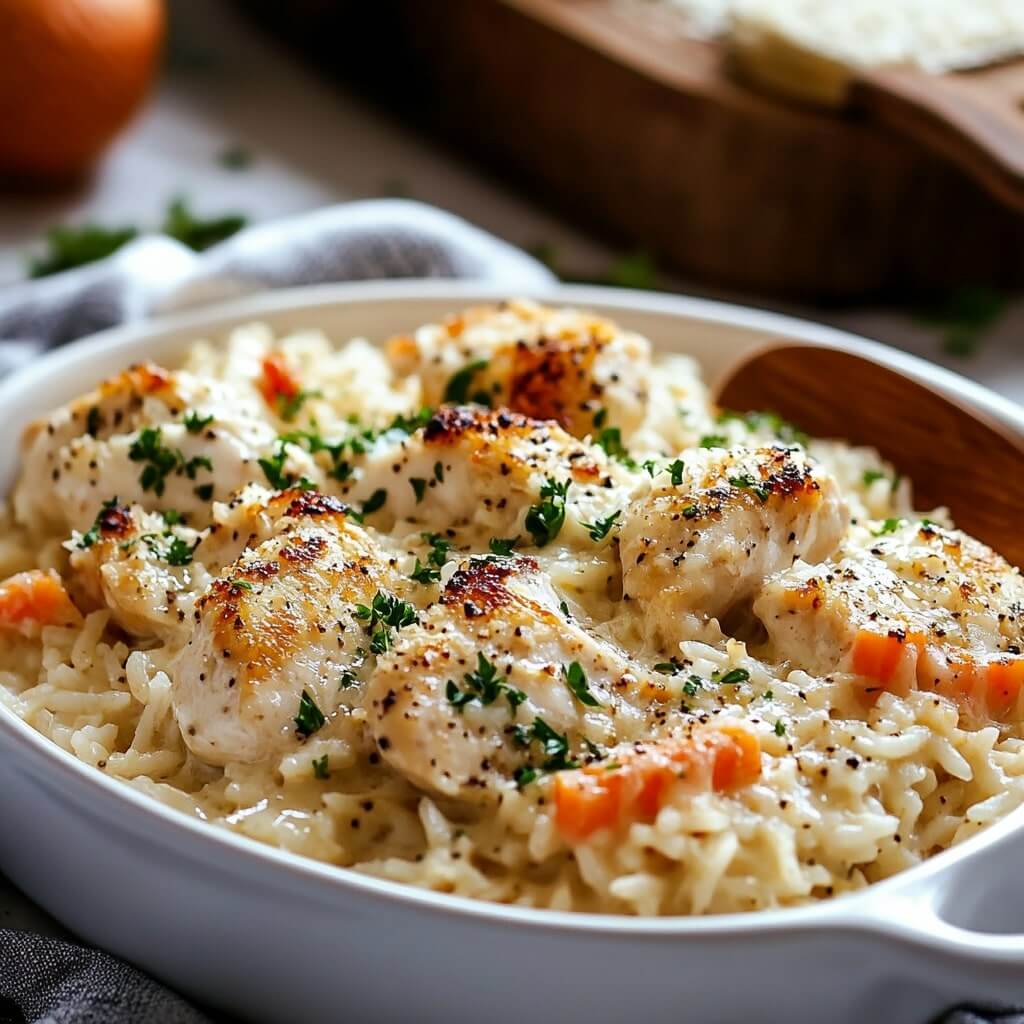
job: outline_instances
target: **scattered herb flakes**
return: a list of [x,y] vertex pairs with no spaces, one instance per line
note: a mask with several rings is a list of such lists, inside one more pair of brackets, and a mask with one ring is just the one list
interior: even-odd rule
[[594,429],[600,431],[605,427],[607,421],[608,413],[607,409],[602,407],[597,409],[593,414],[592,421]]
[[306,738],[316,732],[325,724],[326,718],[313,699],[304,688],[300,700],[298,712],[294,719],[296,730],[300,737]]
[[774,699],[774,691],[770,688],[765,691],[763,695],[764,699],[769,700]]
[[657,283],[657,268],[651,256],[643,250],[626,254],[617,259],[608,270],[605,279],[605,283],[612,286],[644,290],[653,290]]
[[726,435],[714,434],[708,434],[701,437],[699,443],[699,447],[707,449],[718,448],[726,448],[728,441]]
[[748,490],[759,498],[762,503],[766,502],[771,494],[771,490],[769,486],[756,478],[749,474],[743,474],[728,478],[729,485],[742,490]]
[[[449,404],[465,404],[469,399],[469,392],[474,376],[488,366],[488,361],[482,359],[471,362],[454,374],[447,383],[443,397],[443,402]],[[485,392],[479,392],[473,395],[473,401],[486,406],[490,404],[489,398]]]
[[444,566],[448,559],[448,554],[452,546],[451,542],[447,540],[440,535],[435,533],[423,533],[421,536],[424,542],[428,544],[431,548],[428,558],[428,563],[433,566],[440,568]]
[[253,161],[253,156],[250,150],[236,143],[221,150],[217,157],[217,162],[226,169],[234,171],[242,171],[248,169]]
[[598,519],[591,523],[581,522],[581,526],[588,531],[589,536],[593,541],[598,542],[605,538],[621,514],[621,510],[617,510],[603,519]]
[[250,581],[238,578],[234,578],[229,581],[229,586],[231,590],[235,592],[246,591],[252,592],[254,589],[253,585]]
[[565,599],[561,599],[559,603],[559,609],[563,615],[568,619],[572,618],[570,610],[567,603]]
[[161,428],[145,427],[140,433],[129,449],[129,457],[132,461],[146,463],[139,480],[144,491],[153,490],[157,496],[163,496],[167,475],[177,471],[183,462],[181,453],[162,444]]
[[163,233],[181,242],[193,250],[202,251],[232,236],[247,224],[247,218],[238,214],[229,214],[211,218],[200,218],[193,214],[185,198],[180,196],[173,199],[168,206],[161,229]]
[[764,410],[741,412],[730,410],[722,410],[717,417],[717,422],[721,424],[733,421],[742,422],[751,432],[764,431],[772,434],[779,440],[788,444],[796,444],[806,447],[809,439],[807,434],[775,412]]
[[632,464],[633,461],[622,441],[620,428],[615,426],[609,426],[601,429],[594,439],[596,444],[604,450],[609,456],[627,464]]
[[643,469],[648,473],[649,477],[653,478],[659,470],[656,460],[652,459],[647,459],[641,464]]
[[357,685],[359,681],[355,674],[350,669],[344,669],[341,673],[338,689],[347,689]]
[[579,763],[569,757],[569,743],[567,735],[558,733],[539,715],[534,721],[530,729],[529,739],[540,743],[545,759],[541,767],[546,771],[557,771],[577,768]]
[[585,673],[581,665],[574,660],[569,666],[563,665],[563,674],[567,687],[573,695],[581,704],[591,707],[601,707],[600,703],[590,691]]
[[315,489],[315,485],[305,477],[298,478],[292,473],[284,472],[284,466],[288,458],[286,440],[279,439],[277,449],[271,457],[258,459],[258,463],[265,475],[271,487],[277,490],[284,490],[294,486],[302,490]]
[[444,483],[444,468],[441,460],[434,463],[434,476],[438,483]]
[[299,389],[291,394],[277,394],[276,399],[276,406],[279,417],[286,422],[293,422],[307,401],[313,398],[323,397],[323,393],[318,389]]
[[415,565],[413,570],[410,574],[410,578],[421,584],[427,585],[439,582],[440,578],[440,569],[422,565],[418,557],[415,560]]
[[865,486],[870,486],[875,482],[881,480],[886,479],[886,474],[880,470],[872,469],[864,470],[862,481]]
[[918,312],[917,318],[923,323],[942,330],[942,350],[949,354],[960,357],[969,357],[977,351],[986,334],[1002,317],[1007,307],[1008,299],[1005,293],[991,287],[980,285],[971,285],[956,289],[931,309]]
[[446,698],[460,712],[465,705],[475,700],[482,706],[489,706],[504,694],[511,714],[514,718],[518,708],[527,698],[524,692],[511,686],[498,676],[496,667],[482,652],[478,652],[476,671],[464,674],[465,689],[461,690],[453,680],[448,680],[446,686]]
[[378,590],[374,596],[370,606],[360,604],[356,605],[355,616],[365,623],[365,627],[371,638],[370,651],[376,654],[386,653],[391,647],[391,630],[398,630],[419,620],[416,611],[412,605],[389,593]]
[[891,517],[884,520],[880,527],[872,533],[875,536],[881,536],[894,533],[906,520],[896,517]]
[[510,557],[514,554],[514,548],[521,538],[517,536],[513,538],[491,538],[489,542],[489,549],[491,553],[497,556]]
[[194,410],[188,412],[184,419],[184,425],[188,433],[193,434],[199,434],[214,421],[213,413],[204,417]]
[[198,545],[198,539],[192,546],[177,536],[173,536],[164,557],[166,562],[172,566],[184,566],[192,563],[194,550]]
[[685,467],[684,462],[680,459],[676,459],[665,468],[670,474],[671,482],[673,486],[679,486],[682,484],[683,474]]
[[203,501],[209,501],[212,499],[214,491],[214,484],[207,484],[199,485],[193,489],[196,496]]
[[565,518],[565,508],[569,481],[560,482],[548,477],[540,489],[540,502],[530,506],[527,512],[524,525],[531,534],[537,547],[542,547],[554,540],[562,528]]
[[736,685],[748,681],[750,677],[749,671],[743,668],[735,668],[728,671],[717,679],[717,682],[727,685]]
[[686,520],[691,520],[697,517],[700,513],[700,507],[696,504],[689,504],[680,511],[682,515]]
[[78,540],[76,547],[83,550],[92,547],[100,538],[102,531],[102,524],[105,513],[116,507],[119,499],[115,496],[103,503],[92,525]]
[[691,674],[684,682],[682,689],[684,694],[689,697],[694,697],[703,686],[703,680],[695,674]]
[[320,757],[312,760],[313,773],[315,778],[319,780],[325,780],[330,777],[329,766],[329,759],[327,753]]
[[672,675],[676,674],[680,671],[681,667],[679,664],[673,661],[664,662],[656,663],[653,667],[656,672]]
[[60,226],[51,228],[46,235],[47,251],[41,255],[30,259],[28,266],[29,276],[33,278],[43,277],[91,263],[106,258],[138,236],[138,230],[133,227],[109,228],[94,224],[86,224],[78,226]]
[[785,735],[786,731],[786,726],[782,719],[776,721],[774,727],[774,731],[776,736],[781,736]]
[[415,495],[417,504],[421,502],[425,495],[427,485],[427,481],[422,478],[410,478],[409,482]]
[[521,789],[530,783],[536,780],[538,773],[536,769],[529,765],[523,765],[516,768],[513,774],[513,778],[516,784],[517,788]]

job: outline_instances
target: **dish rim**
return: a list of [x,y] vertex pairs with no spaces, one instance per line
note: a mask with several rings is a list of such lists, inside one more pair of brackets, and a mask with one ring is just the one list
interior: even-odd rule
[[[950,950],[949,936],[923,935],[920,930],[870,912],[871,904],[923,883],[1024,828],[1024,805],[969,839],[895,875],[855,892],[797,907],[691,916],[643,917],[522,907],[438,892],[380,878],[273,847],[190,816],[99,771],[50,740],[0,702],[0,734],[21,748],[44,774],[56,766],[64,778],[101,799],[107,814],[120,802],[141,812],[136,822],[117,822],[117,827],[138,833],[149,823],[174,832],[193,858],[230,851],[252,869],[268,868],[283,880],[314,885],[340,899],[348,892],[450,917],[470,918],[522,928],[646,939],[834,927],[883,930],[892,937],[924,942],[937,951]],[[351,282],[268,291],[110,328],[51,351],[0,383],[0,411],[7,407],[6,399],[70,365],[84,364],[186,330],[220,332],[233,322],[325,306],[370,304],[385,301],[500,301],[508,292],[492,283],[408,279],[399,281]],[[713,300],[605,287],[552,284],[529,294],[538,300],[631,313],[650,313],[770,333],[815,344],[831,344],[890,365],[940,387],[982,413],[996,417],[1024,440],[1024,410],[980,384],[909,354],[848,332],[791,316]],[[43,778],[43,787],[57,779]]]

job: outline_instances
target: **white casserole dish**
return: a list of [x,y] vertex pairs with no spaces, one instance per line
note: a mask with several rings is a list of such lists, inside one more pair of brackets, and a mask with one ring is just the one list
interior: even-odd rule
[[[644,920],[509,908],[415,890],[303,859],[187,818],[102,775],[52,744],[0,705],[0,869],[48,911],[84,938],[132,961],[193,998],[253,1020],[487,1020],[497,1024],[537,1018],[567,1021],[734,1021],[738,1019],[924,1022],[954,1002],[1024,1001],[1024,888],[1013,883],[1024,848],[1024,810],[924,865],[853,896],[798,909],[744,915]],[[115,329],[52,353],[0,385],[0,425],[7,442],[0,454],[0,488],[10,489],[18,464],[17,438],[26,422],[142,357],[172,361],[197,336],[217,337],[241,322],[264,319],[279,331],[320,326],[338,341],[360,333],[378,340],[479,300],[503,298],[493,287],[449,282],[391,282],[320,287],[266,294],[158,321]],[[595,309],[650,337],[657,348],[694,353],[712,386],[732,362],[769,339],[782,336],[854,350],[936,385],[1024,438],[1024,410],[980,387],[914,358],[834,330],[767,313],[692,299],[594,288],[558,287],[537,298]]]

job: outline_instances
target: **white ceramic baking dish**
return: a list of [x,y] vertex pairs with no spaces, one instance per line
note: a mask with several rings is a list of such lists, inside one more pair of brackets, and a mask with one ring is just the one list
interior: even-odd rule
[[[687,919],[640,920],[501,907],[407,888],[315,863],[189,819],[74,760],[0,706],[0,867],[37,902],[85,939],[119,954],[196,999],[253,1020],[440,1021],[666,1021],[914,1022],[922,1024],[943,1008],[964,1000],[1024,1001],[1024,933],[1024,887],[1017,882],[1024,845],[1024,815],[1017,814],[922,866],[853,896],[793,910]],[[170,361],[196,336],[217,337],[238,323],[261,318],[280,331],[317,325],[339,340],[361,333],[377,340],[481,299],[500,298],[492,288],[446,282],[401,282],[334,286],[268,294],[147,324],[116,329],[55,352],[0,385],[0,487],[9,488],[17,469],[16,441],[25,422],[141,357]],[[991,416],[1024,439],[1024,412],[985,389],[903,354],[827,328],[757,311],[683,298],[591,288],[554,288],[542,298],[603,311],[649,336],[659,348],[693,352],[712,383],[737,357],[780,335],[848,348],[917,375]]]

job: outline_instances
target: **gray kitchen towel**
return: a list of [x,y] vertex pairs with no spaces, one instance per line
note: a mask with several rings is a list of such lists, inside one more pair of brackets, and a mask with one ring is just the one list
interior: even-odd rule
[[461,278],[491,282],[511,294],[529,293],[555,280],[545,267],[521,251],[449,213],[409,200],[384,199],[353,202],[251,227],[201,254],[166,236],[148,236],[129,243],[108,259],[47,278],[26,281],[0,290],[0,375],[31,359],[39,351],[112,326],[156,314],[272,288],[333,282],[394,278]]

